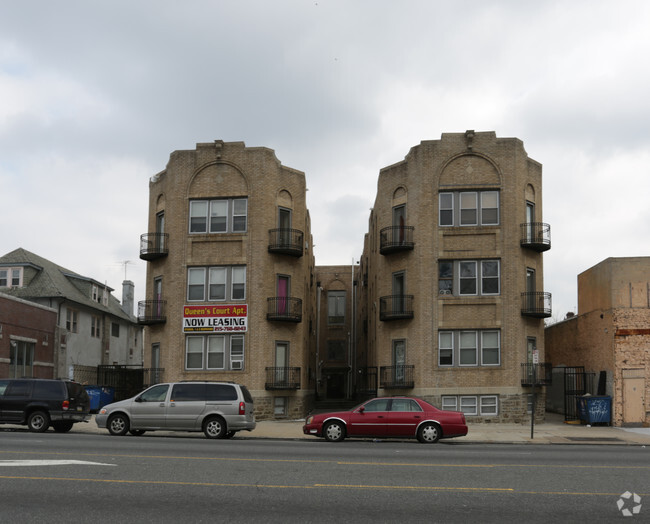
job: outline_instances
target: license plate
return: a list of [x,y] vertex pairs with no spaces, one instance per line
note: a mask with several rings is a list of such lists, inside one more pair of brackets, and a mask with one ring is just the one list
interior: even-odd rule
[[83,406],[77,406],[77,411],[81,412],[83,410],[82,407]]

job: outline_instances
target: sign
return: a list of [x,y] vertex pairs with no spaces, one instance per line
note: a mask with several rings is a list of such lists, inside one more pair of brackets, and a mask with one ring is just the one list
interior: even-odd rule
[[247,332],[247,305],[243,304],[236,304],[232,305],[185,305],[183,313],[183,333],[212,332],[226,333],[235,332]]
[[536,349],[534,349],[533,352],[533,364],[539,364],[539,351]]

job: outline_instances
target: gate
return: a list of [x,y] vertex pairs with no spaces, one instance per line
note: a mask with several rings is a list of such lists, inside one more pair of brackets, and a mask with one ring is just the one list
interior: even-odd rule
[[576,367],[568,367],[564,368],[564,407],[565,421],[572,421],[579,420],[577,405],[577,398],[592,391],[594,373],[586,373],[584,366],[578,366]]

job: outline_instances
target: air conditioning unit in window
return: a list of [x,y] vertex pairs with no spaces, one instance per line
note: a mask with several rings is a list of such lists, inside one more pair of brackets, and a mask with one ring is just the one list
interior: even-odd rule
[[452,294],[451,290],[440,290],[439,293],[441,295],[450,295]]
[[239,370],[243,369],[243,361],[231,361],[231,369],[234,370]]

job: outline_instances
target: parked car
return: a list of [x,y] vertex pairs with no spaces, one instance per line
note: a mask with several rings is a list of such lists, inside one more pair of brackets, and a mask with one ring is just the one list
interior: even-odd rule
[[382,397],[369,400],[348,411],[318,414],[309,416],[303,428],[304,434],[322,437],[331,442],[339,442],[348,437],[403,438],[416,438],[423,443],[434,443],[441,439],[468,435],[468,430],[463,413],[452,411],[441,410],[418,398],[406,397]]
[[51,426],[58,432],[68,432],[76,422],[87,422],[90,418],[90,403],[88,395],[83,386],[75,382],[66,380],[33,379],[25,378],[21,379],[0,379],[0,423],[26,425],[31,432],[44,432]]
[[227,382],[197,382],[186,382],[164,383],[154,385],[132,398],[104,406],[95,417],[98,428],[107,428],[111,435],[124,435],[128,432],[134,435],[140,435],[147,431],[163,430],[174,431],[203,432],[207,438],[230,438],[242,430],[251,431],[256,427],[253,398],[246,387],[239,384]]

